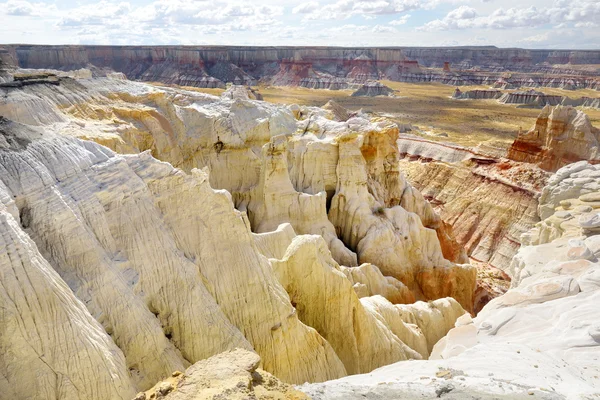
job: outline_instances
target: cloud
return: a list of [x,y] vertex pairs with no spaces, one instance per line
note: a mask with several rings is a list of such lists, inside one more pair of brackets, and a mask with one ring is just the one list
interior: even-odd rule
[[600,3],[596,0],[575,0],[567,2],[563,0],[557,0],[552,7],[539,9],[534,6],[523,8],[499,8],[488,15],[480,16],[475,9],[464,5],[448,13],[444,18],[428,22],[418,29],[426,31],[455,30],[475,28],[490,29],[533,28],[549,24],[558,24],[561,28],[570,24],[576,27],[595,26],[600,16]]
[[374,33],[396,33],[398,32],[397,29],[393,28],[394,27],[380,25],[376,25],[370,30]]
[[432,1],[440,1],[438,0],[339,0],[334,3],[325,5],[314,10],[307,14],[305,20],[336,20],[346,19],[356,15],[360,15],[368,19],[381,15],[391,15],[400,13],[411,10],[428,7]]
[[3,13],[9,16],[42,16],[45,11],[48,12],[53,11],[57,8],[53,5],[49,5],[44,3],[32,3],[28,1],[22,0],[9,0],[4,3],[0,3],[0,13]]
[[107,31],[101,34],[106,38],[114,36],[110,30],[122,31],[126,30],[130,38],[142,38],[146,35],[157,35],[162,38],[169,38],[168,43],[172,42],[171,33],[191,28],[203,34],[219,34],[243,31],[265,32],[270,27],[282,24],[278,17],[283,13],[283,8],[278,6],[249,4],[241,2],[221,0],[200,0],[191,2],[182,0],[157,0],[140,7],[134,7],[128,2],[119,2],[104,0],[96,4],[79,6],[69,10],[60,17],[55,26],[59,29],[65,30],[72,29],[81,29],[83,33],[89,32],[91,27],[101,26]]
[[346,24],[346,25],[330,28],[329,27],[328,31],[333,32],[352,32],[359,31],[363,32],[369,30],[371,27],[367,25]]
[[318,9],[319,7],[319,3],[315,1],[308,1],[310,2],[303,3],[293,8],[292,11],[295,14],[305,14],[310,13]]
[[132,9],[130,4],[124,2],[118,3],[114,3],[106,1],[102,1],[96,4],[81,6],[71,10],[58,21],[56,25],[59,27],[75,27],[95,25],[112,25],[118,23],[119,19],[129,13]]
[[406,24],[406,23],[411,16],[410,14],[407,14],[395,20],[389,22],[390,25],[399,26],[397,25],[402,25]]

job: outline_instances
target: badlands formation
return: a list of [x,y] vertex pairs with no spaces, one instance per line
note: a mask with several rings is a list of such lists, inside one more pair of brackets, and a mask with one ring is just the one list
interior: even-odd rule
[[393,122],[361,115],[339,122],[326,109],[277,106],[254,100],[243,90],[231,90],[220,98],[178,89],[164,89],[111,77],[96,79],[61,78],[58,85],[46,83],[4,88],[0,106],[2,141],[2,210],[3,336],[2,392],[14,398],[127,398],[195,362],[237,348],[255,351],[261,358],[261,368],[288,383],[318,382],[364,372],[398,361],[427,358],[434,345],[466,310],[472,312],[476,270],[467,261],[429,204],[405,179],[399,170],[398,129]]
[[[441,56],[433,49],[378,50],[372,58],[357,50],[212,48],[208,49],[10,46],[1,52],[0,115],[0,345],[0,392],[4,399],[213,399],[494,398],[592,399],[600,396],[600,318],[594,307],[599,295],[600,170],[595,166],[599,132],[582,111],[566,106],[544,107],[533,129],[519,135],[507,153],[493,142],[467,147],[400,133],[402,126],[381,114],[348,110],[332,101],[321,107],[265,103],[258,91],[234,84],[218,97],[174,85],[223,87],[225,82],[251,84],[268,76],[278,83],[343,89],[361,82],[368,93],[387,94],[382,84],[369,81],[381,78],[381,69],[409,74],[450,57],[442,72],[455,84],[466,75],[456,72],[467,50],[459,48]],[[554,73],[543,62],[598,62],[596,52],[547,53],[522,50],[532,58],[527,65],[514,66],[524,73]],[[514,50],[486,49],[473,62],[490,67]],[[343,76],[315,71],[352,54]],[[251,55],[263,61],[264,76],[239,61]],[[127,80],[126,76],[173,85],[161,86]],[[215,62],[225,53],[233,62]]]

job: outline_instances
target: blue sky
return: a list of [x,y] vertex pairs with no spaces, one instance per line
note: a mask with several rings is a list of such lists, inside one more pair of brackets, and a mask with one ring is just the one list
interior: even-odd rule
[[48,1],[0,0],[0,43],[62,44],[147,44],[311,45],[368,46],[422,46],[495,45],[501,47],[600,49],[600,0],[307,0],[263,0],[259,1],[213,0]]

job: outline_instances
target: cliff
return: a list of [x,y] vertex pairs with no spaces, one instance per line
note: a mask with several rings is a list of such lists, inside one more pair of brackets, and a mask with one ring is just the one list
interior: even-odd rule
[[[370,79],[387,79],[410,82],[440,82],[455,85],[491,84],[502,77],[504,71],[523,72],[510,77],[521,85],[599,88],[597,73],[548,66],[554,64],[600,64],[600,51],[558,51],[490,48],[486,47],[460,48],[402,48],[277,47],[195,46],[53,46],[7,45],[6,49],[22,68],[76,69],[88,66],[101,75],[105,67],[124,74],[131,79],[204,87],[219,87],[229,82],[239,84],[253,84],[260,80],[286,85],[299,85],[315,88],[343,88],[348,84],[363,83]],[[452,62],[452,71],[441,70],[445,62]]]

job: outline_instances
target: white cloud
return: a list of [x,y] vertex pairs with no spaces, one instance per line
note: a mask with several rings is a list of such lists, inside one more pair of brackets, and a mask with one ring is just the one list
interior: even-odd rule
[[440,0],[339,0],[334,3],[325,5],[310,12],[305,18],[308,20],[335,20],[346,19],[356,15],[361,15],[368,19],[382,15],[391,15],[400,13],[411,10],[428,7],[431,2]]
[[395,20],[389,22],[390,25],[399,26],[397,25],[402,25],[406,24],[406,23],[411,16],[410,14],[407,14]]
[[9,0],[4,3],[0,3],[0,13],[3,13],[9,16],[43,16],[45,13],[54,11],[57,8],[53,5],[51,5],[44,3],[32,3],[28,1],[24,0]]
[[306,14],[314,11],[318,9],[319,7],[319,3],[315,1],[308,1],[310,2],[303,3],[293,8],[292,11],[295,14]]
[[127,14],[131,11],[131,4],[123,2],[119,3],[114,3],[106,1],[102,1],[96,4],[82,6],[71,10],[58,21],[57,26],[62,27],[75,27],[95,25],[111,25],[119,22],[119,19]]
[[359,31],[363,32],[369,30],[371,26],[365,25],[346,24],[346,25],[335,27],[328,29],[328,31],[333,32],[350,32]]
[[393,28],[394,27],[380,25],[376,25],[370,30],[374,33],[396,33],[398,32],[397,29]]
[[557,24],[562,27],[572,24],[576,27],[595,26],[600,18],[600,1],[594,0],[574,0],[569,2],[559,0],[554,3],[552,7],[539,9],[534,6],[523,8],[499,8],[487,15],[480,16],[475,9],[467,6],[462,6],[448,13],[444,18],[428,22],[419,29],[427,31],[451,30],[475,28],[492,29],[531,28],[540,27],[547,24]]

